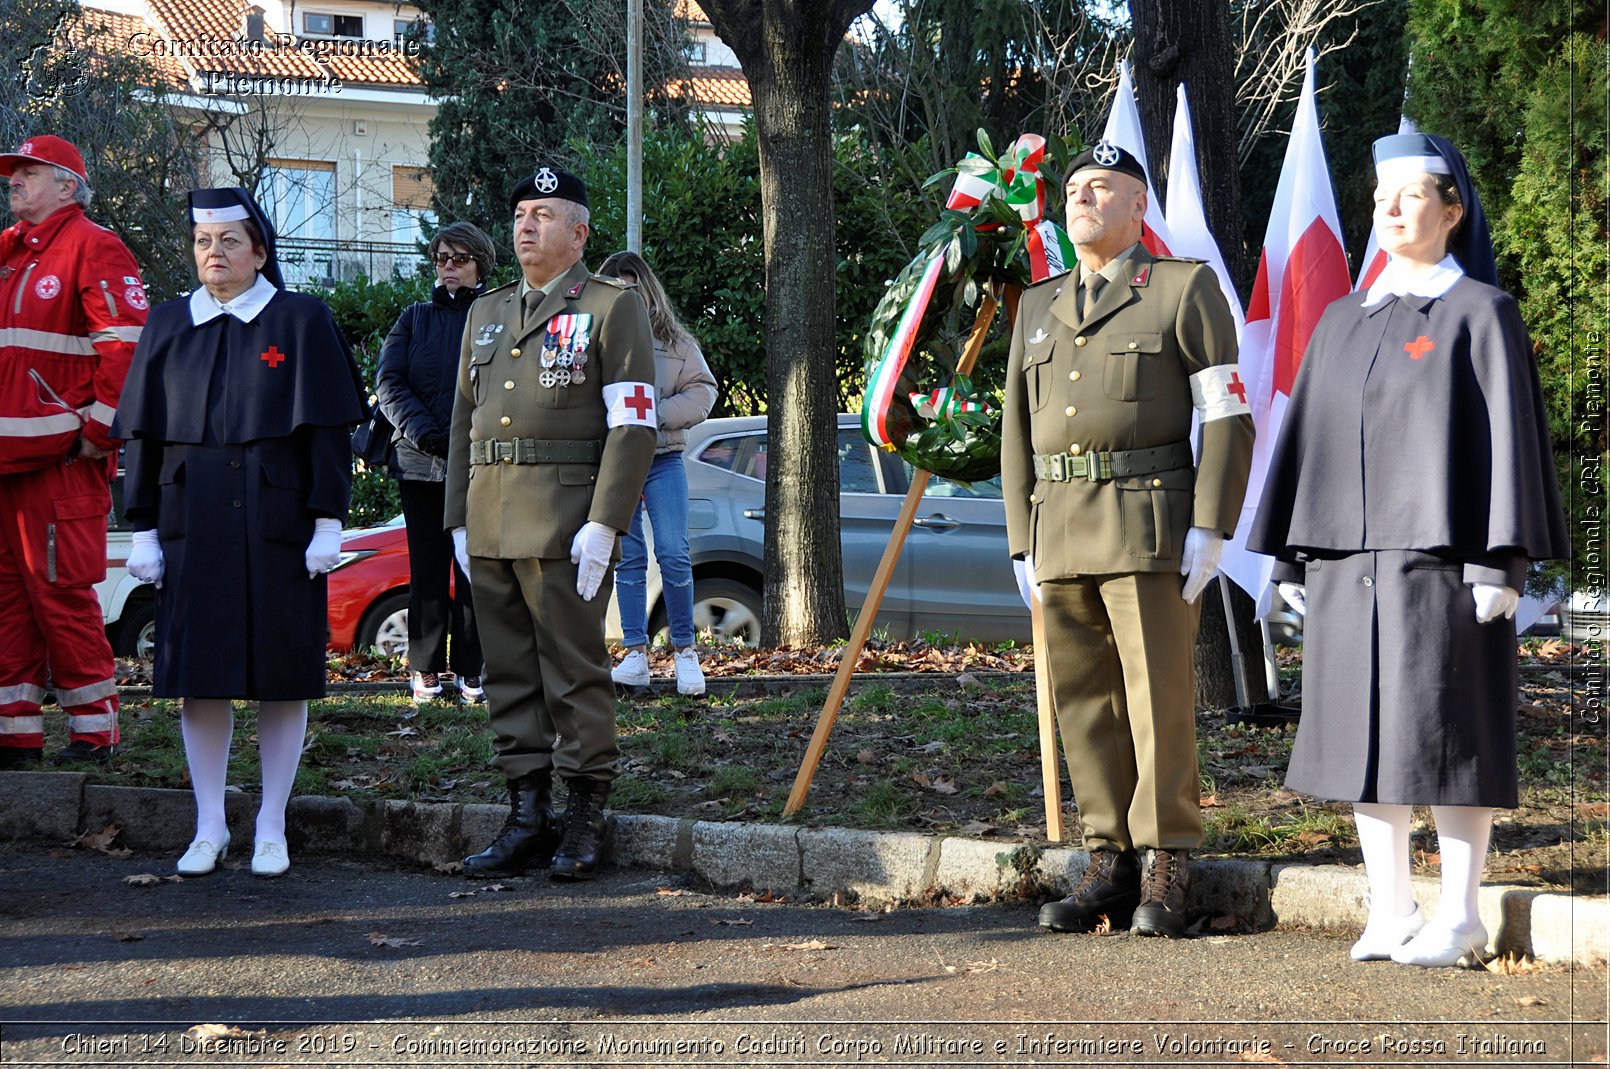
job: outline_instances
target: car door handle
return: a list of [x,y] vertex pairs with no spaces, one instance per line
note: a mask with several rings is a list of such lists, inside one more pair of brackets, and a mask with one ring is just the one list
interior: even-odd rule
[[764,509],[747,509],[743,511],[743,516],[746,518],[764,522],[765,518],[765,513]]
[[914,526],[940,530],[947,530],[961,526],[961,522],[943,514],[937,514],[930,517],[913,519]]

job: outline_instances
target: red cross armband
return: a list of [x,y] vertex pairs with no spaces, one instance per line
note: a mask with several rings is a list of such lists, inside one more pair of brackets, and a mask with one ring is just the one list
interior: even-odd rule
[[658,422],[655,404],[655,384],[633,381],[623,381],[603,384],[603,396],[607,409],[607,424],[610,429],[623,426],[644,426],[658,431]]
[[1237,363],[1228,363],[1209,367],[1191,376],[1190,381],[1193,406],[1199,414],[1201,423],[1250,414],[1247,388],[1240,376]]

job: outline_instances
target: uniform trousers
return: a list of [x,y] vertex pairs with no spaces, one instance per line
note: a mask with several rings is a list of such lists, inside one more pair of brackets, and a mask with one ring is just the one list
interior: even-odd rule
[[1194,647],[1200,607],[1182,600],[1183,577],[1174,571],[1086,576],[1048,580],[1039,586],[1045,616],[1048,676],[1087,849],[1120,851],[1138,848],[1191,849],[1201,845],[1202,831],[1194,714]]
[[615,696],[603,626],[612,586],[608,573],[592,601],[583,600],[576,590],[578,567],[567,558],[471,558],[471,578],[485,662],[484,686],[497,752],[492,763],[507,780],[550,769],[562,778],[611,782],[618,773]]
[[117,710],[119,705],[111,650],[94,584],[105,579],[107,518],[111,507],[107,461],[85,459],[0,477],[0,747],[38,750],[44,746],[42,706],[48,674],[59,704],[67,714],[70,739],[104,747],[118,742]]

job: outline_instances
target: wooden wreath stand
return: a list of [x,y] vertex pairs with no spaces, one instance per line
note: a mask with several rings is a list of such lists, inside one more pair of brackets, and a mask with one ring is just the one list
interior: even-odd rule
[[[801,810],[889,582],[932,473],[916,467],[901,510],[843,654],[782,815],[791,816]],[[1043,613],[1038,596],[1034,596],[1031,612],[1042,775],[1048,840],[1055,842],[1064,838],[1055,722],[1047,676]],[[986,293],[956,372],[959,376],[971,373],[999,305],[996,296]],[[1009,286],[1005,295],[1009,325],[1014,320],[1020,289]]]

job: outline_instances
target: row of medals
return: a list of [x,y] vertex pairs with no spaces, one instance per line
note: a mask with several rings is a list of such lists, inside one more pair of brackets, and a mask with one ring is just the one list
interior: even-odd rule
[[546,335],[540,354],[540,361],[543,368],[539,380],[544,388],[567,387],[573,384],[581,384],[586,381],[585,368],[587,357],[585,345],[577,352],[567,340],[562,343],[557,332],[550,332]]

